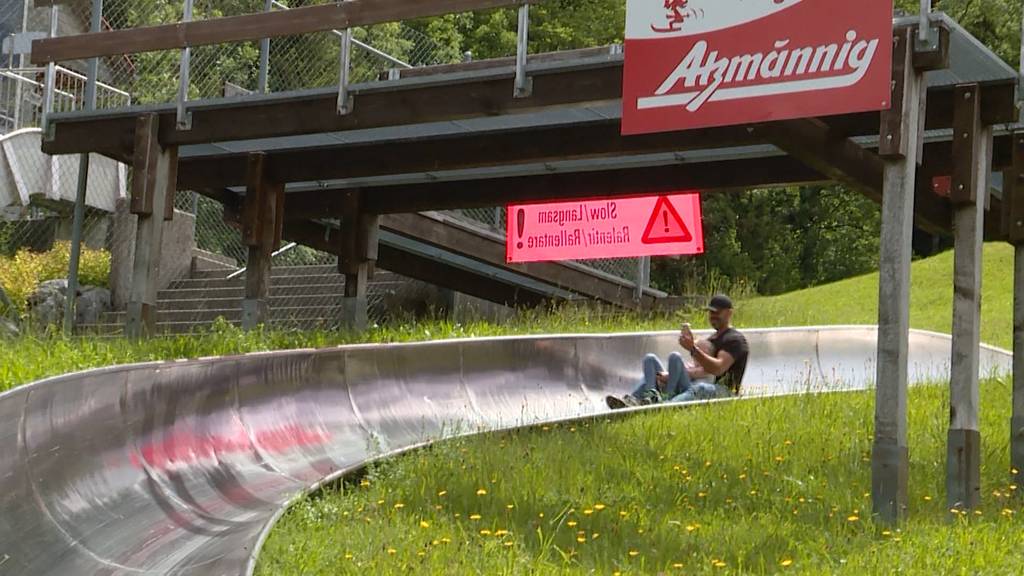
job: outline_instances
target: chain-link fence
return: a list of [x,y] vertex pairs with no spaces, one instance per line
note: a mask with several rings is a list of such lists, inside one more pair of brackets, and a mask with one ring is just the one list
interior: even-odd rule
[[[49,35],[52,26],[58,36],[87,33],[92,23],[91,2],[84,0],[37,8],[28,0],[9,0],[0,6],[0,140],[0,241],[0,256],[11,262],[17,252],[63,251],[72,234],[72,211],[78,172],[78,158],[12,153],[20,131],[41,127],[46,113],[76,111],[86,108],[87,64],[83,61],[61,62],[53,67],[53,102],[46,101],[47,68],[30,66],[28,52],[32,39]],[[279,92],[339,85],[342,32],[331,31],[252,42],[193,47],[190,56],[188,100],[197,100],[253,92]],[[222,204],[194,193],[178,193],[175,200],[177,210],[189,215],[200,271],[170,287],[194,291],[192,302],[172,304],[161,321],[186,323],[188,310],[205,319],[214,311],[233,321],[238,318],[240,284],[248,255],[237,227],[227,222]],[[282,290],[271,295],[275,321],[284,324],[297,318],[334,323],[341,313],[336,309],[342,285],[340,277],[333,273],[337,257],[302,246],[288,248],[274,258],[275,267],[295,277],[277,281]],[[393,69],[456,62],[463,57],[457,50],[437,42],[419,30],[398,22],[354,29],[350,73],[352,83],[387,79]],[[99,58],[95,106],[100,109],[174,101],[178,91],[182,51],[173,50]],[[117,200],[124,197],[131,171],[96,156],[92,162],[84,232],[84,245],[99,251],[113,251]],[[105,0],[99,23],[102,31],[180,22],[183,17],[184,0]],[[444,306],[444,292],[385,273],[370,288],[370,306],[373,319],[380,320],[382,310]],[[331,0],[194,0],[192,19],[197,20],[322,4]],[[504,208],[454,211],[454,215],[504,235]],[[636,259],[586,261],[586,265],[633,282],[638,277]],[[109,315],[89,318],[90,323],[120,322],[123,318]],[[411,305],[394,303],[409,295],[420,304]],[[103,284],[94,273],[89,281]],[[109,285],[118,272],[112,270]]]

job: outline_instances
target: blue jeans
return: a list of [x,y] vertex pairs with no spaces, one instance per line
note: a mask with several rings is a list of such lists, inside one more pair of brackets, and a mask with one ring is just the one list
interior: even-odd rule
[[[687,402],[727,397],[731,394],[724,386],[706,383],[692,383],[681,354],[674,352],[668,356],[668,375],[666,384],[662,392],[662,397],[667,398],[669,402]],[[657,388],[656,376],[665,370],[659,358],[653,354],[647,354],[643,360],[643,367],[644,379],[631,394],[635,397],[641,398]]]

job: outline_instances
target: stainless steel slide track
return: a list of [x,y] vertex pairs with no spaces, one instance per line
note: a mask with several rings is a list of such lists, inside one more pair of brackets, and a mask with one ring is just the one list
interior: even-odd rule
[[[664,355],[675,348],[675,333],[477,339],[395,345],[369,345],[113,367],[52,378],[0,394],[0,574],[245,574],[252,571],[262,538],[291,500],[323,482],[372,460],[455,434],[522,426],[551,420],[584,417],[605,411],[603,395],[624,392],[636,381],[641,356],[648,351]],[[746,331],[753,350],[744,388],[750,396],[864,388],[874,377],[876,331],[873,327],[834,327]],[[950,343],[948,336],[916,331],[911,336],[911,376],[914,381],[947,378]],[[1010,371],[1010,353],[986,347],[982,352],[982,372]]]

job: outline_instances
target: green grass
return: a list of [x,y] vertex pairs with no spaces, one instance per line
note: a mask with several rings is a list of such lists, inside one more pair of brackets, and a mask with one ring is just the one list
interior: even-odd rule
[[[49,376],[106,365],[155,360],[187,358],[293,348],[313,348],[360,342],[393,342],[521,334],[582,333],[668,329],[677,327],[681,315],[645,315],[585,307],[565,306],[553,311],[530,310],[502,323],[477,322],[457,323],[441,320],[389,324],[361,334],[334,332],[285,332],[261,331],[246,333],[223,324],[206,334],[183,337],[166,337],[138,343],[120,339],[29,337],[0,341],[0,391]],[[750,299],[739,303],[736,324],[745,327],[766,327],[823,324],[874,324],[877,320],[878,274],[868,275],[780,296]],[[952,303],[952,252],[914,263],[911,320],[914,327],[949,333]],[[1011,346],[1012,248],[1003,244],[990,244],[985,247],[985,269],[981,336],[986,342],[1006,348]],[[697,314],[687,318],[697,326],[704,326],[704,320]]]
[[[745,326],[773,326],[829,324],[877,324],[878,274],[874,273],[859,277],[774,297],[755,298],[742,303],[738,322]],[[984,246],[981,337],[984,342],[1009,349],[1012,341],[1012,313],[1013,247],[1004,243],[992,243]],[[953,255],[951,251],[913,263],[910,318],[912,327],[947,333],[951,332]]]
[[715,573],[884,574],[1018,574],[1024,558],[1024,533],[1016,487],[1008,483],[1009,382],[995,379],[983,384],[981,431],[985,439],[982,476],[984,503],[979,515],[957,515],[946,509],[944,491],[947,390],[937,385],[912,389],[910,405],[911,516],[901,529],[889,532],[871,522],[869,497],[872,396],[866,392],[791,397],[682,408],[648,414],[469,437],[441,443],[377,465],[366,476],[303,501],[282,518],[263,548],[257,573],[262,576],[349,574],[670,574]]

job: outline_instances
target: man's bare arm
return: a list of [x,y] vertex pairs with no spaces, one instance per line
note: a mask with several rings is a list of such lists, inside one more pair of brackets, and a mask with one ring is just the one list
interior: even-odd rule
[[718,357],[713,357],[707,354],[698,347],[694,347],[691,351],[693,358],[706,373],[717,377],[721,376],[727,372],[733,365],[735,361],[731,354],[723,350],[718,351]]

